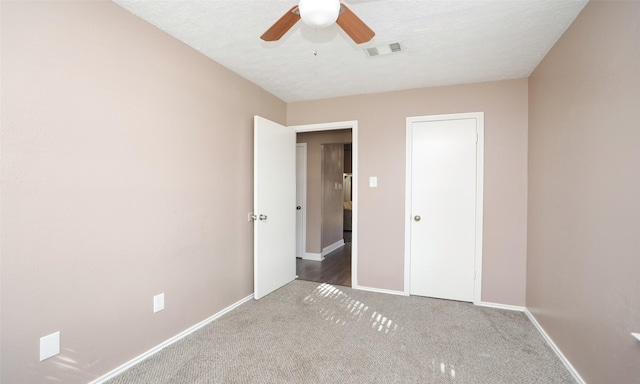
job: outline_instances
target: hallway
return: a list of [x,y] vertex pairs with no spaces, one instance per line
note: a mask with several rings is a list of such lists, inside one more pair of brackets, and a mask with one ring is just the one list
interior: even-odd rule
[[302,280],[351,287],[351,232],[344,232],[345,245],[342,247],[326,255],[324,260],[320,262],[300,259],[296,259],[296,273],[298,276],[298,280]]

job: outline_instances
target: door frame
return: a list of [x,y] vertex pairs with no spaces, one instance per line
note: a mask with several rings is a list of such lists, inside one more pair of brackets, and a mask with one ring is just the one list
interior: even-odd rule
[[[304,165],[303,167],[304,171],[303,170],[304,187],[301,194],[302,205],[301,214],[302,227],[301,238],[300,240],[302,244],[302,259],[306,251],[306,216],[307,180],[307,143],[296,143],[296,149],[299,147],[303,149],[304,155],[302,161]],[[296,259],[298,257],[296,249]],[[297,157],[296,159],[296,166],[297,164]],[[296,178],[296,185],[298,181]]]
[[294,129],[296,133],[303,132],[326,131],[333,130],[348,129],[352,129],[352,246],[351,250],[352,254],[352,289],[361,289],[358,284],[357,275],[357,261],[358,229],[357,231],[358,193],[358,120],[352,120],[350,121],[344,121],[324,123],[289,126]]
[[476,120],[477,143],[476,148],[476,198],[475,255],[475,275],[473,303],[477,305],[481,303],[482,275],[483,217],[484,158],[484,112],[467,113],[406,117],[406,149],[405,204],[405,232],[404,295],[410,295],[411,252],[411,235],[412,161],[412,128],[414,123],[449,120],[472,119]]

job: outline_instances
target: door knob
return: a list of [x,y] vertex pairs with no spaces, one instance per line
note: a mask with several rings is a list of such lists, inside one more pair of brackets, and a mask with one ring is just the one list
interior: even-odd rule
[[301,206],[296,206],[296,210],[301,210]]
[[265,221],[267,220],[267,215],[260,214],[258,218],[260,219],[258,220]]
[[421,219],[422,218],[418,215],[417,214],[414,218],[415,221],[420,221]]

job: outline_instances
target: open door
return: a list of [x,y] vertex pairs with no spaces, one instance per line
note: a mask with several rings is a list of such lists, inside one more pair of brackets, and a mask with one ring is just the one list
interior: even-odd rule
[[254,120],[254,298],[258,300],[295,279],[296,225],[296,134],[293,128],[286,127],[255,115]]
[[307,143],[298,143],[296,146],[296,254],[296,258],[304,258],[306,247],[306,194],[307,172]]

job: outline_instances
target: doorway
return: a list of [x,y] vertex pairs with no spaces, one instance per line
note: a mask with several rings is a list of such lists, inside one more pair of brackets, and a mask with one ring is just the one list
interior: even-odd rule
[[[353,136],[353,173],[357,176],[357,121],[340,122],[287,127],[256,115],[254,119],[254,212],[249,212],[248,219],[254,222],[254,298],[257,300],[295,279],[296,229],[296,168],[296,132],[304,132],[345,129],[351,129]],[[352,286],[357,287],[357,236],[352,237]],[[353,229],[357,229],[357,177],[353,182]]]
[[[303,269],[296,271],[300,279],[356,287],[357,281],[357,121],[299,126],[293,127],[300,136],[318,135],[332,138],[312,143],[306,139],[296,141],[307,143],[309,168],[308,172],[307,205],[307,218],[305,251],[302,258],[296,260],[297,265],[303,265]],[[339,154],[341,163],[348,162],[350,168],[346,171],[343,164],[324,180],[319,170],[312,176],[312,167],[319,168],[322,164],[320,156],[322,150],[334,157]],[[349,177],[349,215],[351,232],[344,232],[344,210],[343,199],[345,195],[344,182],[347,172]],[[331,210],[327,211],[322,205],[322,194],[331,195]],[[329,217],[330,222],[324,224],[322,215]],[[347,158],[343,158],[346,148],[344,144],[348,145]],[[314,145],[317,145],[317,154],[312,154]],[[320,149],[323,143],[327,147]]]
[[305,190],[308,197],[308,210],[307,233],[309,240],[306,244],[304,255],[296,259],[296,272],[299,279],[351,287],[352,198],[351,193],[351,148],[352,134],[351,130],[335,130],[337,131],[301,133],[297,135],[298,145],[306,144],[308,148],[308,183]]
[[416,117],[407,119],[407,172],[405,274],[405,289],[409,294],[470,302],[479,302],[481,297],[482,233],[483,139],[483,113],[478,113]]

